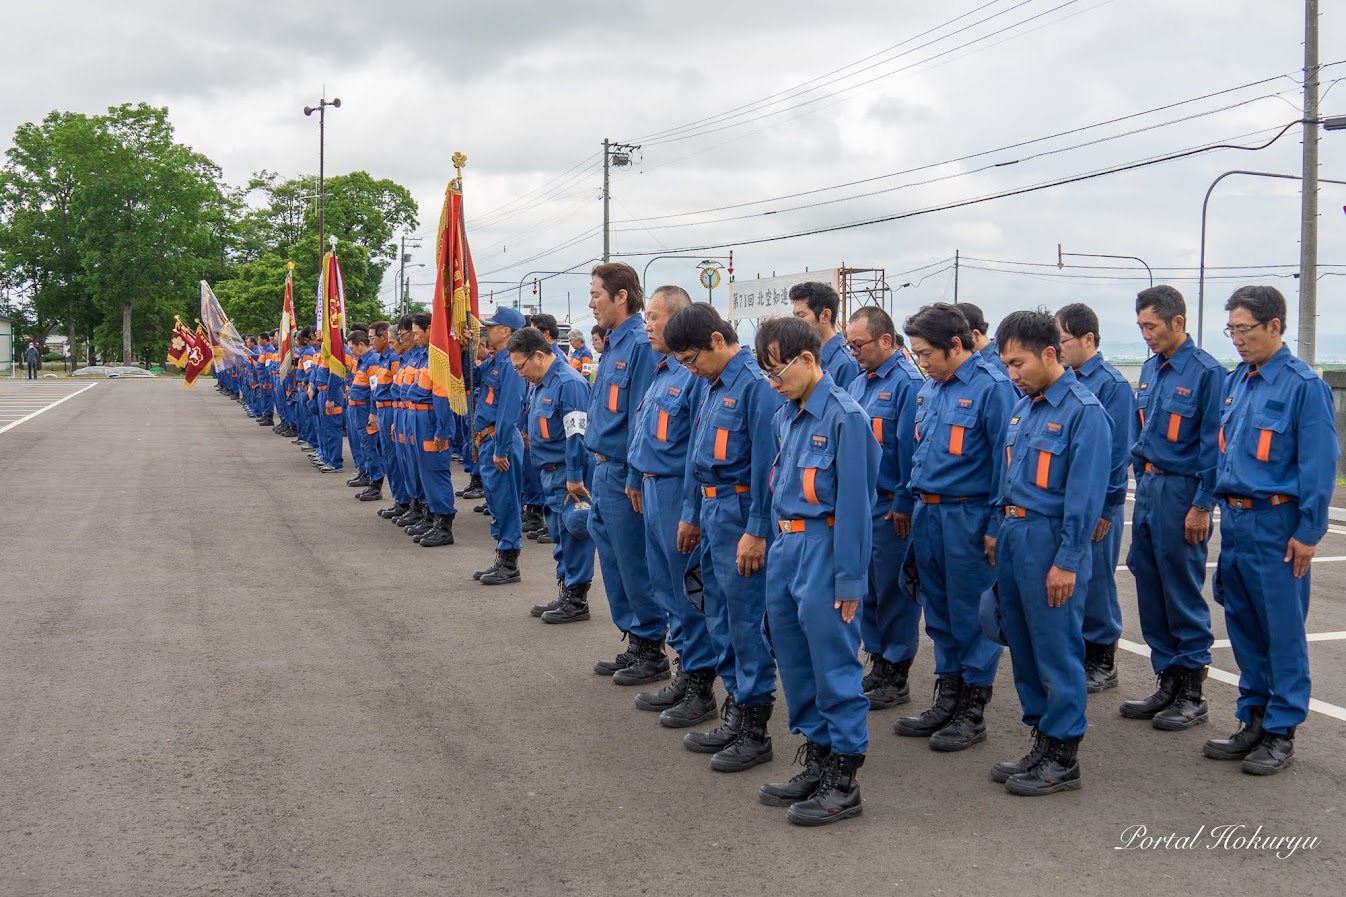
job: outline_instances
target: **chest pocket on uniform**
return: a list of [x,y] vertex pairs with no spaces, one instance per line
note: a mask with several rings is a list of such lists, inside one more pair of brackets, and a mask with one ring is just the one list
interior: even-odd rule
[[948,426],[948,444],[947,449],[949,454],[959,456],[964,454],[965,442],[969,431],[975,430],[979,422],[979,413],[970,411],[956,410],[942,413],[942,419]]
[[[1262,412],[1256,414],[1252,417],[1251,426],[1256,437],[1255,457],[1258,462],[1271,463],[1273,445],[1283,446],[1286,441],[1285,435],[1290,421]],[[1278,450],[1277,455],[1284,454]]]
[[874,436],[880,445],[885,445],[885,432],[891,432],[895,426],[886,422],[896,419],[896,408],[892,406],[881,406],[873,410],[871,418],[872,431]]
[[[820,484],[819,479],[819,472],[830,470],[833,466],[835,456],[832,452],[814,451],[806,451],[799,456],[798,465],[801,469],[801,486],[804,499],[809,504],[820,504],[825,501],[830,505],[835,504],[835,476],[824,473]],[[821,486],[823,492],[821,496],[818,490]]]
[[923,425],[928,413],[924,406],[919,406],[914,418],[914,438],[917,443],[921,443]]
[[1184,431],[1190,433],[1197,410],[1197,405],[1195,399],[1189,396],[1185,397],[1175,394],[1164,401],[1164,407],[1168,414],[1167,419],[1159,422],[1164,426],[1166,439],[1170,442],[1178,442]]
[[1030,456],[1024,460],[1033,465],[1033,482],[1038,488],[1045,489],[1054,488],[1053,471],[1056,471],[1055,480],[1062,480],[1064,476],[1064,464],[1059,460],[1067,445],[1064,438],[1041,434],[1028,437],[1024,440],[1027,448],[1036,452],[1036,457]]
[[680,400],[674,397],[660,396],[654,400],[656,406],[653,410],[656,415],[655,428],[655,438],[660,442],[665,443],[669,442],[669,435],[670,425],[677,416],[681,413],[682,407]]
[[618,370],[614,368],[608,376],[608,391],[606,401],[607,412],[617,413],[621,406],[621,397],[626,391],[629,385],[630,375],[629,367]]
[[714,439],[713,458],[717,460],[727,460],[729,447],[731,438],[741,433],[745,426],[745,415],[740,411],[722,407],[716,410],[711,420],[711,424],[714,429]]
[[538,416],[538,429],[540,438],[544,440],[552,439],[554,433],[559,433],[562,429],[555,420],[556,404],[539,405]]

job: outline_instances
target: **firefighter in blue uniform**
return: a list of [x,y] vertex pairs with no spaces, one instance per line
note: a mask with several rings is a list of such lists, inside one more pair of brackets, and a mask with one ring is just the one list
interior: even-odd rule
[[904,322],[912,353],[930,377],[919,393],[914,424],[915,447],[909,488],[916,500],[911,539],[924,607],[925,627],[935,647],[936,699],[921,716],[900,718],[893,727],[897,735],[929,738],[930,748],[941,751],[959,751],[985,740],[984,708],[990,699],[1002,647],[984,635],[979,616],[981,596],[996,580],[990,557],[1002,517],[992,512],[1004,462],[1003,438],[1017,393],[1007,377],[971,349],[973,337],[959,306],[941,303],[925,307]]
[[418,465],[418,472],[429,517],[415,526],[410,526],[405,530],[423,547],[438,547],[454,544],[452,527],[456,512],[451,474],[451,443],[458,420],[450,409],[447,383],[436,383],[431,375],[429,357],[431,317],[428,313],[413,315],[413,332],[417,345],[415,365],[418,369],[414,378],[406,377],[407,387],[406,398],[413,440],[412,453]]
[[999,370],[1003,373],[1007,373],[1007,369],[1001,357],[996,340],[991,336],[989,325],[981,308],[974,303],[960,302],[956,306],[966,319],[973,338],[972,348],[989,365]]
[[524,380],[535,387],[528,422],[531,461],[539,468],[548,529],[554,541],[553,556],[557,563],[558,598],[547,604],[533,607],[533,615],[547,623],[562,624],[590,619],[588,596],[594,572],[595,547],[586,527],[578,532],[566,525],[565,514],[588,503],[588,483],[592,475],[593,459],[583,443],[588,421],[589,383],[554,353],[545,335],[532,327],[513,332],[506,345],[513,367]]
[[1306,719],[1311,686],[1305,627],[1310,595],[1310,564],[1326,527],[1339,450],[1330,388],[1310,366],[1292,355],[1283,340],[1287,302],[1273,286],[1248,286],[1237,289],[1225,305],[1229,313],[1226,331],[1243,360],[1227,380],[1219,442],[1221,448],[1215,490],[1221,509],[1221,546],[1215,582],[1216,599],[1222,603],[1233,652],[1241,673],[1236,715],[1242,725],[1232,737],[1205,742],[1203,754],[1217,760],[1241,760],[1244,773],[1272,775],[1293,761],[1296,727]]
[[495,564],[473,574],[474,579],[486,586],[519,582],[521,578],[518,562],[522,542],[521,513],[523,442],[518,427],[525,391],[524,381],[514,369],[505,346],[511,334],[525,327],[524,315],[512,307],[500,306],[492,317],[483,322],[483,336],[491,353],[482,380],[482,395],[476,406],[475,439],[488,508],[491,515],[490,532],[496,544]]
[[1087,727],[1083,628],[1085,596],[1093,558],[1092,540],[1104,506],[1111,466],[1111,423],[1099,399],[1060,363],[1060,333],[1055,318],[1042,311],[1017,311],[1004,318],[995,337],[1011,378],[1024,394],[1013,410],[1003,442],[1006,461],[998,494],[998,512],[1004,518],[991,556],[998,569],[998,607],[1025,724],[1032,728],[1034,743],[1024,758],[994,764],[991,777],[1015,794],[1033,797],[1081,787],[1077,750]]
[[[589,303],[599,324],[609,332],[609,344],[599,363],[591,395],[586,444],[596,458],[593,504],[588,520],[597,549],[613,623],[627,635],[629,648],[610,660],[600,660],[593,665],[597,674],[613,676],[615,684],[636,685],[670,678],[670,665],[664,649],[668,627],[667,614],[653,593],[645,551],[644,519],[635,507],[642,484],[642,474],[629,464],[629,448],[636,421],[636,410],[651,381],[656,360],[643,325],[643,292],[638,274],[626,263],[606,263],[593,268]],[[617,671],[628,670],[618,679]]]
[[759,801],[771,806],[789,806],[788,820],[797,825],[822,826],[862,814],[858,772],[870,742],[867,719],[870,707],[863,691],[863,666],[857,656],[861,635],[859,607],[868,592],[873,526],[871,522],[881,453],[868,412],[822,368],[820,336],[807,323],[794,317],[764,321],[756,333],[756,349],[774,389],[788,400],[773,416],[779,451],[772,470],[772,513],[779,534],[769,550],[767,562],[767,614],[788,708],[791,731],[806,737],[798,757],[805,769],[788,782],[765,784],[759,791]]
[[918,647],[921,607],[912,597],[905,593],[899,581],[902,562],[908,552],[915,499],[907,488],[914,449],[914,418],[923,378],[903,354],[903,342],[890,315],[877,306],[863,306],[851,316],[846,330],[847,344],[862,372],[848,384],[848,391],[869,414],[873,434],[882,449],[876,498],[872,511],[872,552],[869,570],[869,588],[861,609],[862,648],[869,655],[873,669],[864,677],[865,693],[872,709],[885,709],[909,702],[908,674]]
[[377,321],[372,324],[370,332],[371,348],[365,360],[369,386],[369,402],[365,427],[369,437],[371,468],[368,472],[371,484],[356,497],[362,501],[376,501],[382,499],[382,488],[385,481],[389,482],[391,491],[391,460],[382,422],[388,417],[379,403],[388,401],[392,373],[390,369],[389,322]]
[[835,384],[845,389],[861,371],[849,350],[845,338],[839,330],[840,301],[836,290],[828,284],[817,282],[805,282],[791,287],[788,294],[793,307],[793,316],[808,323],[818,335],[822,344],[821,355],[822,366],[832,377]]
[[1220,363],[1198,347],[1185,330],[1185,300],[1175,288],[1162,284],[1139,292],[1136,303],[1138,325],[1149,348],[1155,353],[1142,367],[1137,394],[1138,437],[1131,453],[1137,482],[1131,541],[1126,563],[1135,578],[1141,631],[1150,649],[1152,667],[1158,679],[1158,689],[1146,699],[1124,702],[1119,709],[1123,717],[1150,721],[1160,730],[1183,730],[1204,720],[1208,711],[1202,688],[1213,642],[1210,611],[1203,594],[1218,453],[1218,433],[1226,372]]
[[684,579],[689,557],[677,549],[677,532],[683,509],[687,458],[693,422],[704,384],[673,358],[663,336],[670,317],[691,305],[691,297],[679,286],[661,286],[650,296],[645,314],[645,328],[652,348],[659,358],[649,387],[640,402],[629,454],[630,465],[642,474],[639,510],[645,522],[645,544],[653,592],[668,618],[670,646],[677,652],[678,671],[669,684],[656,692],[640,692],[634,701],[638,709],[660,713],[660,724],[670,728],[691,727],[718,714],[718,703],[714,694],[717,654],[707,628],[704,611],[689,600]]
[[733,327],[708,304],[697,303],[673,316],[665,328],[664,341],[685,368],[708,383],[695,416],[688,460],[683,513],[678,532],[679,551],[699,553],[707,627],[717,651],[717,671],[728,693],[723,711],[724,724],[707,733],[689,733],[683,745],[694,753],[712,753],[711,768],[728,772],[741,771],[772,759],[772,742],[766,728],[774,706],[776,667],[764,629],[766,602],[765,556],[775,531],[771,515],[770,474],[775,453],[773,417],[783,401],[763,375],[750,350],[740,347]]
[[257,399],[256,414],[259,426],[274,426],[275,403],[274,374],[276,368],[274,350],[270,331],[259,334],[259,344],[255,362],[257,369]]
[[1115,577],[1123,537],[1126,496],[1129,482],[1130,452],[1135,440],[1135,395],[1127,378],[1105,360],[1098,348],[1101,340],[1097,315],[1089,306],[1077,303],[1063,307],[1055,314],[1061,338],[1060,356],[1062,363],[1073,370],[1078,380],[1098,398],[1112,423],[1111,452],[1112,466],[1104,509],[1092,536],[1092,571],[1085,592],[1083,634],[1085,642],[1084,663],[1090,694],[1117,686],[1116,647],[1122,633],[1122,619]]

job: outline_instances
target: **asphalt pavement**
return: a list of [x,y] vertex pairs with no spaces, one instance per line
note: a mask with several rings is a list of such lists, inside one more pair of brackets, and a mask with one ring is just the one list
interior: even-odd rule
[[[1121,687],[1091,698],[1081,791],[1037,799],[1013,797],[988,777],[992,762],[1021,755],[1028,746],[1006,656],[988,713],[989,742],[953,755],[890,734],[895,716],[924,709],[933,683],[928,640],[913,667],[913,704],[872,716],[862,818],[815,831],[786,825],[784,811],[755,803],[759,783],[791,777],[798,738],[787,733],[783,696],[772,724],[776,760],[744,774],[719,774],[631,702],[636,692],[591,673],[592,662],[622,649],[596,584],[592,622],[546,627],[526,611],[555,593],[549,551],[526,544],[521,585],[482,588],[469,575],[492,559],[485,519],[460,508],[453,547],[422,549],[355,499],[343,475],[316,473],[296,447],[259,426],[205,382],[189,392],[178,381],[105,382],[0,433],[0,472],[5,510],[0,543],[0,895],[14,895],[600,895],[1147,894],[1340,894],[1346,845],[1346,530],[1336,526],[1320,546],[1310,623],[1316,709],[1299,732],[1296,763],[1277,777],[1257,778],[1200,756],[1201,741],[1233,732],[1234,685],[1210,680],[1211,722],[1172,734],[1118,716],[1117,703],[1153,690],[1147,659],[1121,652]],[[1119,574],[1128,640],[1141,645],[1130,575]],[[1237,672],[1229,648],[1216,648],[1215,668]],[[1270,849],[1267,837],[1307,839]],[[0,382],[0,399],[26,387]]]

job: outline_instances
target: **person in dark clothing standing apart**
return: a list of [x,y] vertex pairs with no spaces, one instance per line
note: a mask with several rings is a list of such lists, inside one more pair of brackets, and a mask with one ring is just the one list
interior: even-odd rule
[[25,358],[27,370],[27,379],[32,380],[37,379],[37,372],[40,368],[41,358],[40,354],[33,341],[29,341],[25,354]]

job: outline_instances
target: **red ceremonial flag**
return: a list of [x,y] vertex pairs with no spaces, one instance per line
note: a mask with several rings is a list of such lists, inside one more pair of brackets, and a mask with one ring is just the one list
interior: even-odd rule
[[293,274],[294,262],[289,262],[284,288],[284,298],[283,311],[279,330],[280,340],[279,352],[281,360],[279,374],[282,379],[288,376],[293,365],[293,342],[295,331],[295,316],[293,294]]
[[321,312],[322,338],[321,357],[333,375],[344,378],[347,372],[345,361],[345,343],[344,332],[346,313],[342,277],[335,251],[325,254],[320,282],[320,294],[323,299]]
[[183,329],[187,339],[187,350],[186,355],[187,363],[185,371],[184,388],[189,388],[193,386],[198,377],[209,371],[214,359],[210,338],[199,321],[194,335]]
[[186,356],[188,345],[188,335],[184,334],[185,328],[180,319],[175,316],[175,325],[170,340],[170,344],[167,354],[167,362],[176,367],[184,369],[187,363]]
[[433,298],[429,355],[429,371],[434,391],[447,396],[451,409],[458,414],[467,413],[467,399],[463,368],[462,343],[478,325],[478,286],[465,232],[461,172],[467,158],[459,152],[451,157],[458,174],[447,187],[437,238],[437,271]]

